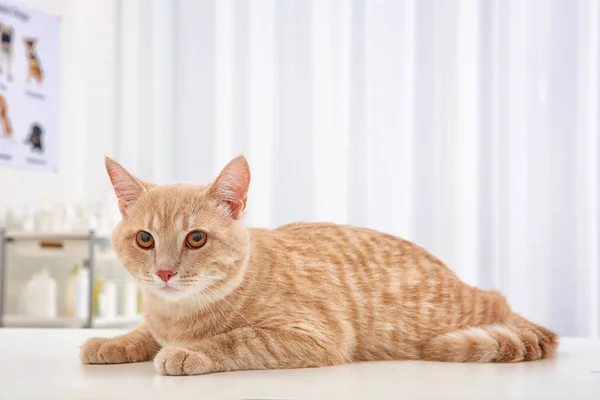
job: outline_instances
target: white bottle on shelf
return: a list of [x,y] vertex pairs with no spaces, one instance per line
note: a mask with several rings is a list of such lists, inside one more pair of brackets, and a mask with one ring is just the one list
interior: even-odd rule
[[109,281],[104,281],[102,288],[102,292],[99,297],[99,313],[101,317],[109,319],[115,319],[117,314],[117,287],[115,282]]
[[32,317],[36,314],[35,306],[37,298],[36,299],[35,285],[37,277],[37,272],[24,284],[24,289],[21,293],[21,304],[22,312],[24,315]]
[[55,280],[51,277],[49,272],[48,267],[44,267],[40,275],[40,279],[39,283],[40,287],[41,297],[43,301],[43,306],[39,308],[41,308],[43,316],[47,318],[56,318],[58,313],[57,312],[57,284]]
[[138,288],[135,282],[128,282],[124,287],[122,300],[123,308],[123,312],[124,316],[129,317],[133,317],[137,315],[138,292]]
[[57,299],[56,282],[50,275],[48,268],[44,267],[42,271],[33,276],[31,280],[27,283],[26,292],[27,293],[26,302],[27,313],[29,316],[41,318],[56,318],[57,314]]
[[78,277],[80,269],[78,265],[79,264],[75,264],[69,277],[66,283],[65,295],[64,300],[64,312],[65,316],[70,317],[75,317],[76,313],[77,304],[78,298]]
[[77,283],[76,310],[76,314],[77,318],[84,320],[88,318],[90,303],[90,276],[89,269],[81,266],[78,270],[77,279]]

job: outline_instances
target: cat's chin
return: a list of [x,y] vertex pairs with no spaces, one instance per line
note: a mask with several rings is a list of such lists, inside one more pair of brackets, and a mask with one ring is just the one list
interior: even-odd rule
[[170,286],[164,286],[157,289],[160,293],[171,294],[177,294],[182,292],[183,291],[179,288],[177,288]]
[[166,286],[154,287],[153,286],[152,290],[155,294],[166,300],[173,301],[177,301],[182,300],[188,297],[192,294],[190,290],[178,287],[170,286]]

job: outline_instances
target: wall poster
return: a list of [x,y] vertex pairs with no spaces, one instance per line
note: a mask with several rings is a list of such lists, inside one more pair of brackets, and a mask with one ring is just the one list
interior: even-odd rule
[[58,16],[37,11],[21,5],[0,0],[0,165],[6,165],[37,170],[56,171],[58,167],[59,123],[59,82],[60,66],[59,62],[60,20]]

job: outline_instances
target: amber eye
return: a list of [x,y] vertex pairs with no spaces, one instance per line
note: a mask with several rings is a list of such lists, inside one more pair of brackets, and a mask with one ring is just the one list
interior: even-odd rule
[[154,239],[151,234],[145,231],[141,231],[137,233],[136,237],[136,241],[137,245],[143,249],[150,249],[154,247]]
[[207,236],[204,232],[200,231],[193,231],[189,233],[188,234],[186,238],[186,245],[190,248],[196,249],[201,247],[205,244],[207,240]]

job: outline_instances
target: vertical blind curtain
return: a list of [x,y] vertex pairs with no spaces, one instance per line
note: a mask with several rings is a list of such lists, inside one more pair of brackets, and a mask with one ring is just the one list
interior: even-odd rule
[[599,197],[599,108],[600,3],[594,0],[457,0],[447,1],[425,0],[200,0],[120,0],[118,10],[119,42],[116,157],[144,179],[207,182],[233,156],[244,153],[249,159],[253,173],[247,221],[250,225],[271,227],[294,221],[328,221],[366,226],[411,239],[439,256],[469,284],[503,290],[516,311],[551,327],[563,335],[600,336]]

